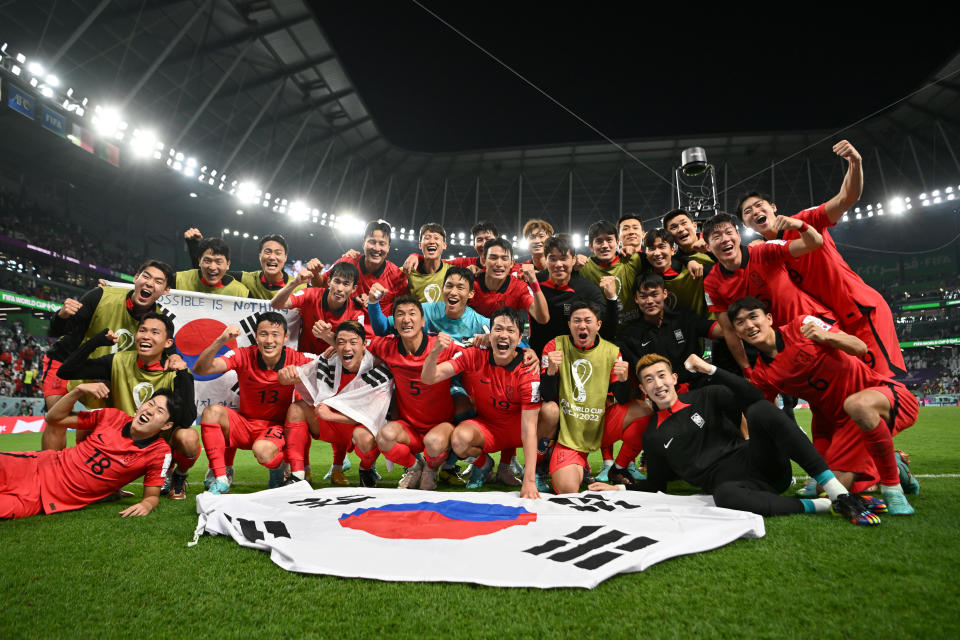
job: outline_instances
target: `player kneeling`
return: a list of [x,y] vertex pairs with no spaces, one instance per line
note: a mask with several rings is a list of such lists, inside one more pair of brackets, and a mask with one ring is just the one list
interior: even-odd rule
[[[659,411],[648,418],[646,428],[629,430],[623,445],[645,450],[647,458],[647,479],[631,482],[624,478],[626,488],[653,492],[665,491],[668,481],[677,477],[713,495],[717,506],[748,511],[764,516],[825,512],[831,509],[858,525],[875,525],[881,522],[872,511],[886,509],[882,502],[852,494],[835,478],[822,457],[800,429],[746,380],[707,363],[695,355],[689,355],[685,367],[710,376],[713,383],[677,397],[677,378],[668,359],[657,354],[649,354],[639,360],[637,372],[641,387]],[[826,490],[829,498],[801,499],[780,496],[791,485],[791,460],[795,461]],[[739,415],[742,411],[749,426],[750,440],[744,440],[739,433]],[[603,483],[593,483],[590,490],[611,490],[613,486]]]
[[[375,486],[375,464],[380,452],[376,445],[375,436],[385,420],[392,396],[392,375],[384,364],[376,365],[374,356],[365,350],[364,326],[354,320],[338,324],[333,335],[335,354],[328,358],[322,357],[299,368],[286,367],[278,376],[282,384],[294,383],[304,398],[292,404],[288,410],[285,427],[286,453],[293,481],[304,480],[307,436],[330,443],[335,450],[347,451],[353,446],[360,457],[360,479],[363,486]],[[349,483],[338,466],[331,473],[334,484],[346,487]]]
[[463,385],[475,402],[477,416],[459,423],[451,435],[452,450],[461,458],[476,457],[474,466],[482,470],[489,465],[487,454],[511,448],[523,447],[526,464],[521,489],[521,497],[539,498],[535,480],[535,465],[530,463],[536,458],[537,424],[540,408],[539,375],[522,367],[524,354],[517,349],[520,341],[521,321],[516,310],[506,307],[492,314],[490,348],[469,347],[446,362],[438,363],[439,356],[451,343],[451,337],[443,332],[439,335],[423,365],[422,378],[427,385],[447,380],[458,374],[463,374]]
[[214,357],[220,349],[237,338],[241,331],[239,327],[230,326],[200,354],[194,366],[196,375],[214,375],[233,370],[237,371],[239,390],[239,411],[218,404],[207,407],[201,415],[201,436],[213,476],[209,482],[208,490],[215,494],[228,493],[231,483],[227,470],[226,454],[229,446],[231,459],[237,448],[251,450],[259,463],[269,469],[278,468],[284,461],[284,443],[283,424],[293,396],[293,387],[279,383],[278,372],[287,366],[306,364],[310,359],[296,350],[284,346],[287,338],[287,325],[283,314],[268,311],[258,316],[255,338],[257,344],[229,351],[224,356]]
[[89,437],[73,447],[57,451],[0,453],[0,519],[20,518],[43,513],[53,513],[78,509],[109,496],[138,477],[144,476],[143,500],[119,512],[122,517],[145,515],[158,506],[161,487],[171,460],[170,448],[161,436],[161,432],[179,427],[180,401],[170,390],[161,389],[139,407],[132,418],[121,410],[109,408],[70,415],[74,404],[87,394],[101,400],[109,395],[109,389],[104,383],[85,383],[66,393],[47,412],[47,421],[61,426],[93,430]]

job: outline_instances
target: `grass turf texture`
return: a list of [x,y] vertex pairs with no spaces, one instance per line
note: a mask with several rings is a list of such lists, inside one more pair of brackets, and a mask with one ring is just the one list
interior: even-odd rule
[[[186,547],[196,523],[194,499],[207,464],[203,456],[191,473],[188,500],[176,502],[163,498],[158,511],[144,518],[121,519],[116,514],[135,499],[92,506],[80,511],[0,523],[2,602],[0,637],[212,637],[221,639],[241,636],[373,638],[386,637],[556,637],[576,634],[592,637],[842,637],[871,635],[881,637],[959,637],[960,627],[956,614],[958,562],[955,555],[960,525],[956,499],[960,478],[923,478],[921,495],[909,497],[918,514],[908,518],[884,517],[880,528],[859,528],[829,516],[796,516],[766,519],[767,536],[759,540],[741,540],[712,552],[668,560],[640,573],[613,577],[594,590],[498,589],[465,584],[382,582],[287,573],[272,563],[266,554],[240,547],[227,537],[206,537],[192,550]],[[919,423],[896,438],[896,446],[911,453],[914,472],[923,475],[960,473],[960,408],[923,408]],[[264,489],[268,473],[247,452],[238,452],[235,492]],[[39,434],[0,436],[0,451],[27,450],[39,445]],[[329,463],[329,446],[315,442],[311,454],[318,488]],[[386,475],[381,457],[382,486],[396,485],[402,469]],[[797,411],[801,424],[809,422],[809,412]],[[356,485],[356,462],[347,477]],[[127,487],[139,496],[140,486]]]

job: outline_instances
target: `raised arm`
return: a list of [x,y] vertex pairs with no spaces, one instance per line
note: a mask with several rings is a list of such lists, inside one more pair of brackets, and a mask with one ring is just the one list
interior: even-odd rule
[[520,277],[523,282],[527,283],[533,295],[533,301],[527,310],[530,317],[540,324],[547,324],[550,318],[548,305],[539,283],[536,277],[536,270],[532,264],[525,264],[521,266]]
[[305,268],[299,271],[296,278],[290,279],[285,286],[276,293],[270,302],[272,308],[277,309],[288,309],[292,308],[289,298],[296,288],[308,282],[314,277],[314,273],[310,270]]
[[220,348],[238,337],[241,331],[239,327],[235,326],[228,326],[220,336],[212,343],[204,349],[198,357],[194,365],[194,373],[197,375],[212,375],[225,373],[228,369],[228,365],[225,359],[220,357],[214,357]]
[[855,336],[843,332],[835,328],[825,329],[817,319],[812,319],[803,324],[800,329],[803,336],[811,340],[833,347],[853,356],[864,356],[868,351],[868,347],[862,340]]
[[796,257],[802,256],[815,250],[822,246],[823,242],[823,237],[816,229],[805,222],[796,218],[777,215],[771,227],[776,232],[783,230],[792,229],[799,231],[799,238],[790,242],[788,248],[791,256]]
[[110,393],[109,387],[103,383],[82,383],[61,397],[47,412],[46,421],[50,424],[57,424],[63,426],[75,426],[77,422],[77,415],[72,415],[72,410],[75,404],[86,395],[99,399],[106,399]]
[[825,203],[825,213],[832,223],[837,223],[845,212],[851,208],[861,197],[863,188],[863,173],[861,156],[848,140],[840,140],[833,148],[834,153],[848,161],[847,171],[838,194]]
[[112,371],[112,361],[115,354],[110,354],[94,359],[89,359],[90,354],[100,347],[115,344],[117,339],[111,330],[106,329],[88,340],[64,360],[57,374],[61,379],[68,380],[84,379],[93,380],[110,380]]
[[438,364],[438,360],[440,353],[450,346],[452,339],[450,335],[441,332],[434,343],[424,362],[421,374],[421,380],[426,384],[433,384],[444,381],[453,377],[456,373],[453,363],[448,361],[443,363]]

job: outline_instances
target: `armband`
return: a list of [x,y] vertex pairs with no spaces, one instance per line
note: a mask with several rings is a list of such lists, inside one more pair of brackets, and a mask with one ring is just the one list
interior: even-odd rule
[[534,281],[528,285],[533,293],[537,293],[541,291],[541,287],[539,283],[535,278]]

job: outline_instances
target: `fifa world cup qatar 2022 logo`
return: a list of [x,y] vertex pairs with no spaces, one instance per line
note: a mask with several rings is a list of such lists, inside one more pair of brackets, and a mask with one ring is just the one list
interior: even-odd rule
[[590,361],[581,358],[574,361],[571,365],[571,375],[575,387],[573,401],[576,402],[585,402],[587,395],[585,386],[593,372],[593,366]]

